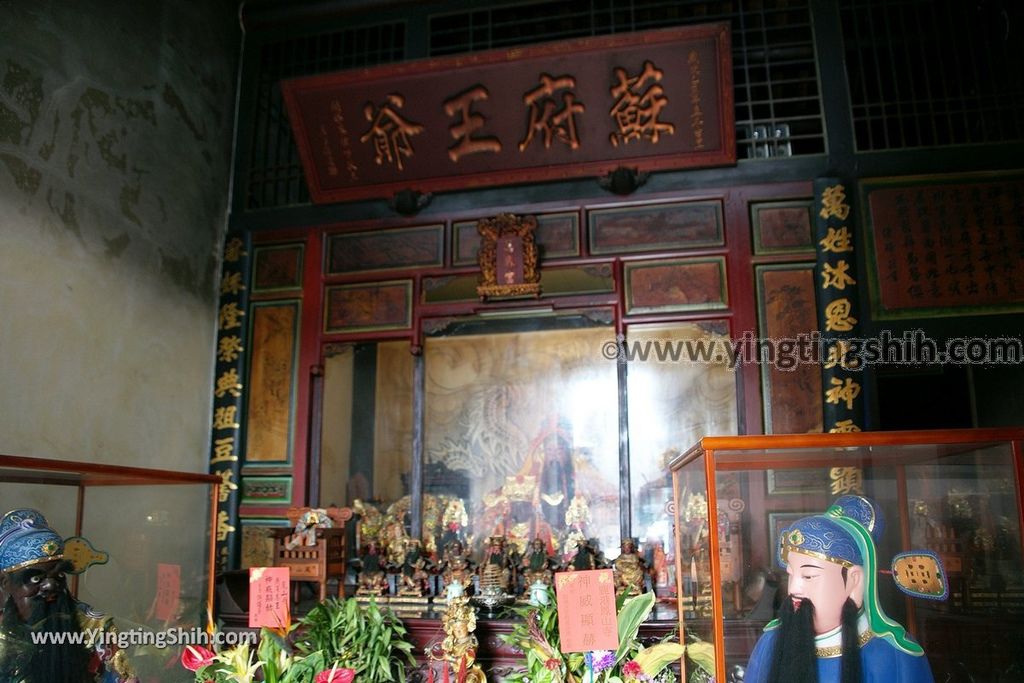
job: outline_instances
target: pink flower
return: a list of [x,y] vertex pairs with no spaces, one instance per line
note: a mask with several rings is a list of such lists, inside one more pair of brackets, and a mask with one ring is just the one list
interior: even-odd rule
[[643,677],[643,670],[640,664],[633,660],[632,660],[623,665],[622,672],[624,677],[637,679]]
[[194,672],[203,667],[211,663],[214,659],[215,653],[201,646],[191,645],[186,645],[181,656],[181,663],[187,669]]
[[346,668],[331,668],[318,673],[314,683],[352,683],[355,676],[355,670]]

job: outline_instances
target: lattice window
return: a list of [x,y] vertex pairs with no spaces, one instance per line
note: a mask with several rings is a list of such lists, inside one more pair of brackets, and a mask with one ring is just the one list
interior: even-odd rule
[[738,156],[757,158],[825,153],[825,139],[808,0],[743,0],[712,2],[669,0],[570,0],[476,10],[430,17],[430,56],[448,55],[523,44],[716,21],[730,21],[732,28],[735,100]]
[[246,171],[246,209],[254,209],[308,203],[309,197],[297,149],[284,106],[279,84],[282,79],[399,61],[405,58],[405,23],[392,23],[291,39],[267,44],[261,48],[249,148],[249,162]]
[[859,151],[897,149],[960,144],[998,143],[1024,140],[1024,52],[1021,29],[1024,24],[1024,4],[1015,0],[967,2],[960,0],[842,0],[841,11],[856,144]]

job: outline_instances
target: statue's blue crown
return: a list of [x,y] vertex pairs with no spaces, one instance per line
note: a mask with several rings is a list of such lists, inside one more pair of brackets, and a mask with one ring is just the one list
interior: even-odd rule
[[38,563],[62,558],[64,550],[63,538],[50,528],[44,516],[35,509],[24,508],[8,512],[0,521],[0,571],[6,572],[15,570]]
[[864,528],[876,542],[880,539],[884,528],[884,522],[880,509],[874,501],[862,496],[844,495],[837,499],[825,513],[801,518],[782,532],[777,550],[779,564],[785,568],[789,551],[795,551],[847,566],[863,565],[865,559],[849,530],[836,520],[841,519],[858,524]]

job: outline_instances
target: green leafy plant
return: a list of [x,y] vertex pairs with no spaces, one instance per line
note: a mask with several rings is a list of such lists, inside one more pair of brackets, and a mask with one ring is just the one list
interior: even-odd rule
[[[549,587],[547,603],[538,606],[513,609],[524,620],[515,626],[511,634],[502,637],[505,642],[514,646],[524,653],[524,668],[505,679],[513,683],[634,683],[643,681],[665,683],[674,683],[675,676],[669,665],[687,654],[692,647],[669,641],[670,635],[657,644],[646,648],[638,640],[639,625],[651,614],[656,598],[651,592],[620,601],[617,611],[617,625],[619,645],[616,651],[600,651],[564,654],[559,649],[558,615],[554,591]],[[698,664],[702,666],[707,664],[703,648],[699,653],[702,659]],[[712,650],[710,672],[714,671]]]
[[415,665],[411,644],[405,640],[407,632],[400,620],[389,610],[382,610],[374,601],[363,607],[354,599],[345,600],[331,599],[318,605],[297,623],[275,629],[261,628],[259,643],[254,649],[247,643],[215,652],[199,647],[187,647],[181,657],[182,665],[194,672],[196,683],[315,683],[359,679],[360,683],[405,683],[405,665]]
[[[188,647],[182,656],[182,665],[195,672],[196,683],[253,683],[258,680],[267,683],[314,683],[318,674],[322,673],[327,667],[322,653],[315,652],[305,656],[296,656],[288,640],[276,630],[263,628],[260,633],[260,641],[255,649],[246,643],[215,653],[200,647]],[[285,633],[292,629],[282,629]]]
[[390,682],[405,683],[405,666],[416,664],[412,654],[412,645],[406,640],[407,630],[391,610],[383,609],[373,600],[364,606],[354,599],[342,600],[331,598],[315,607],[299,622],[296,640],[296,651],[305,657],[320,651],[326,664],[354,670],[359,683],[383,683]]

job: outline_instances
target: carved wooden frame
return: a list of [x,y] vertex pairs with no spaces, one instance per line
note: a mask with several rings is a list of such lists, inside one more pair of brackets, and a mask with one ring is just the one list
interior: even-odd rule
[[[494,218],[482,219],[477,223],[477,229],[482,238],[478,254],[478,261],[481,271],[477,293],[482,301],[490,298],[532,296],[539,296],[541,291],[538,264],[538,253],[535,241],[535,233],[538,223],[534,216],[518,216],[503,212]],[[523,275],[522,281],[511,284],[500,283],[497,276],[498,242],[500,237],[512,235],[520,237],[522,245]]]

